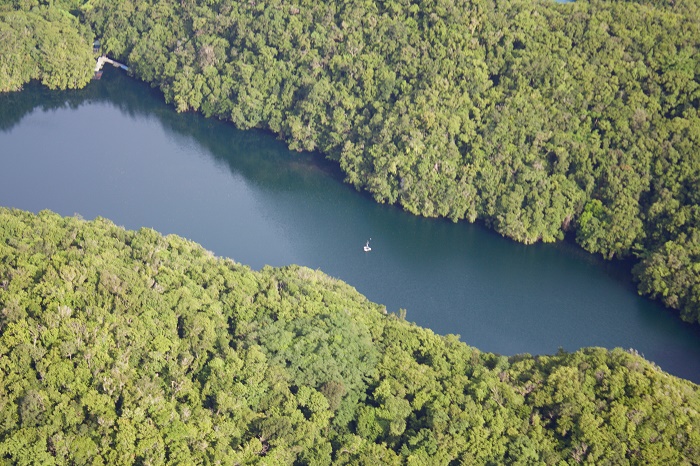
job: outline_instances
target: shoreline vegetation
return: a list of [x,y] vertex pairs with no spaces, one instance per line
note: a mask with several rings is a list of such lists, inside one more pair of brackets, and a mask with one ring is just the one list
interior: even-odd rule
[[129,64],[131,73],[161,90],[178,111],[193,111],[233,122],[238,128],[265,128],[281,136],[293,150],[318,150],[339,164],[350,184],[371,194],[377,202],[396,204],[417,215],[483,221],[500,234],[525,243],[558,241],[570,230],[583,249],[607,257],[634,257],[633,274],[640,292],[678,310],[683,321],[698,322],[700,309],[700,4],[697,0],[579,1],[562,5],[553,1],[514,1],[502,4],[487,0],[459,1],[323,2],[156,1],[56,0],[48,6],[37,0],[16,0],[1,8],[0,91],[14,90],[34,78],[53,88],[85,86],[91,74],[90,43],[99,36],[103,52]]
[[347,284],[302,266],[255,270],[214,255],[197,244],[174,235],[164,236],[150,229],[126,230],[101,217],[90,221],[43,211],[38,214],[0,207],[0,464],[103,464],[311,464],[315,465],[436,464],[698,464],[700,460],[700,386],[666,373],[631,350],[591,348],[534,357],[525,354],[508,357],[482,352],[463,343],[454,335],[438,336],[371,302]]

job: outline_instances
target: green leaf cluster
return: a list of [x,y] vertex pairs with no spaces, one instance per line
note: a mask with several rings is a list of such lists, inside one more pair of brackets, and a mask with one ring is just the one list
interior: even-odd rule
[[69,12],[70,2],[40,2],[27,0],[11,2],[7,5],[0,5],[0,92],[17,91],[30,80],[38,80],[51,89],[72,89],[84,87],[92,78],[95,61],[92,52],[93,35],[91,29],[82,23]]
[[700,460],[700,389],[696,385],[669,375],[633,352],[593,348],[550,356],[519,355],[510,358],[481,352],[460,342],[457,336],[442,337],[411,324],[371,302],[344,283],[307,268],[293,266],[256,272],[227,259],[217,258],[197,244],[175,236],[164,237],[150,229],[127,231],[102,218],[88,222],[43,211],[37,215],[0,207],[0,464],[32,465],[93,464],[339,464],[698,464]]

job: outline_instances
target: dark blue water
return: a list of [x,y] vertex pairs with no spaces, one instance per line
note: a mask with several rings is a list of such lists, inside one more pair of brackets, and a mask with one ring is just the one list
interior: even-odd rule
[[[226,256],[255,268],[295,263],[318,269],[349,283],[372,300],[385,305],[390,312],[406,309],[408,319],[442,334],[456,333],[467,343],[486,351],[509,355],[524,352],[539,354],[590,346],[634,348],[671,373],[700,382],[700,327],[683,324],[672,311],[637,295],[626,265],[607,263],[568,244],[524,246],[505,239],[477,225],[417,218],[390,206],[376,205],[370,198],[343,184],[337,168],[317,155],[291,152],[271,135],[256,131],[242,132],[225,123],[189,114],[176,114],[155,91],[108,68],[102,80],[82,91],[51,92],[32,85],[20,94],[0,96],[0,204],[32,211],[49,209],[64,215],[103,216],[132,230],[144,226],[190,238],[220,256]],[[371,236],[372,251],[366,254],[361,248]]]

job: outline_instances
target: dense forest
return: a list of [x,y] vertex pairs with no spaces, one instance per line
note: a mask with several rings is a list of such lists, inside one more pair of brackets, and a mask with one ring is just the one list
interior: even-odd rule
[[39,6],[39,2],[24,1],[20,0],[0,3],[0,92],[16,91],[31,80],[39,80],[48,87],[54,89],[71,89],[84,87],[92,77],[95,60],[92,51],[92,30],[73,15],[60,8],[45,5]]
[[548,356],[519,355],[508,358],[470,348],[455,336],[437,336],[368,301],[353,288],[318,271],[295,266],[255,272],[228,259],[217,258],[197,244],[175,236],[164,237],[149,228],[130,232],[102,218],[90,222],[45,211],[36,215],[0,207],[0,464],[32,465],[93,464],[368,464],[700,464],[700,387],[667,374],[632,351],[591,348]]
[[[0,47],[0,88],[11,89],[30,78],[46,75],[39,52],[56,45],[55,41],[37,46],[28,26],[56,30],[45,17],[76,28],[69,45],[76,47],[94,36],[102,39],[103,51],[128,63],[133,74],[159,88],[179,111],[193,110],[231,121],[240,128],[262,127],[281,135],[293,149],[322,152],[341,166],[348,182],[371,193],[378,202],[397,203],[415,214],[483,221],[501,234],[526,243],[561,240],[568,231],[584,249],[609,257],[634,257],[639,290],[680,311],[682,319],[696,323],[700,316],[700,0],[582,0],[562,5],[551,0],[424,0],[321,2],[282,0],[235,2],[231,0],[15,0],[4,9]],[[15,53],[24,53],[36,61],[24,60]]]

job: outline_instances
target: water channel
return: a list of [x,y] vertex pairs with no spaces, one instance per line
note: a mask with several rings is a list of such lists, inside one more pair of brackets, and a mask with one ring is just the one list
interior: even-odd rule
[[[672,374],[700,382],[700,327],[682,323],[675,313],[637,295],[626,264],[605,262],[568,243],[526,246],[507,240],[479,225],[413,217],[395,207],[375,204],[371,198],[342,183],[342,173],[319,155],[291,152],[273,136],[259,131],[238,131],[230,124],[192,114],[176,114],[157,92],[115,70],[107,69],[102,80],[91,83],[84,91],[55,92],[30,84],[23,92],[0,96],[0,205],[35,211],[50,209],[63,215],[104,216],[127,228],[151,227],[165,234],[174,233],[196,241],[219,256],[225,256],[256,269],[294,263],[321,270],[347,282],[374,301],[385,305],[390,312],[406,309],[407,319],[441,334],[460,334],[462,341],[486,351],[509,355],[519,353],[543,354],[589,346],[634,348]],[[364,253],[362,246],[371,238],[372,252]]]

